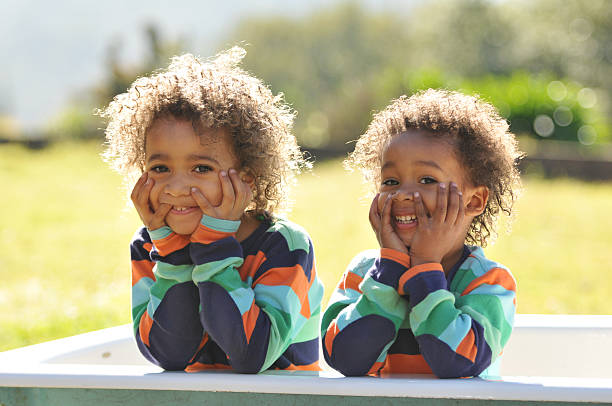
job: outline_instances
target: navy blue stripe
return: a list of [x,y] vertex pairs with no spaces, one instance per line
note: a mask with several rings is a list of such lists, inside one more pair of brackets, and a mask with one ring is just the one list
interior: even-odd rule
[[442,289],[447,289],[447,282],[444,273],[440,271],[428,271],[417,274],[404,283],[404,292],[409,295],[409,299],[411,306],[415,306],[423,300],[428,295],[432,292]]
[[397,290],[400,277],[407,269],[404,265],[386,258],[377,258],[373,266],[368,271],[372,276],[373,279],[388,286],[392,287]]
[[243,257],[242,249],[237,240],[233,237],[227,237],[209,244],[191,243],[189,246],[190,257],[194,265],[199,265],[225,259],[231,257]]
[[411,329],[400,329],[396,338],[394,342],[388,350],[388,354],[397,354],[416,355],[420,354],[420,351],[418,343]]
[[318,361],[319,357],[319,337],[308,341],[291,344],[283,354],[289,361],[295,365],[308,365]]

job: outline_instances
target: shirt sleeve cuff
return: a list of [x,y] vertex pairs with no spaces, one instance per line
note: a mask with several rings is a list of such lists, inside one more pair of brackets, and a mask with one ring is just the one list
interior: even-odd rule
[[164,226],[157,229],[148,231],[154,246],[160,256],[164,257],[183,248],[189,244],[189,240],[185,236],[174,233],[171,228],[167,226]]
[[191,241],[204,244],[208,244],[230,236],[234,236],[241,223],[241,220],[227,220],[215,218],[205,215],[203,215],[202,219],[196,230],[191,237]]
[[398,289],[398,293],[401,295],[411,295],[411,303],[415,293],[426,294],[435,290],[446,288],[446,281],[442,266],[440,263],[425,263],[410,268],[402,274],[403,275],[399,278]]

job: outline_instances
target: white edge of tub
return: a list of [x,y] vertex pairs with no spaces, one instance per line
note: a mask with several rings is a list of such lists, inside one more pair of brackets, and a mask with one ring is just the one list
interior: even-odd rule
[[[245,375],[224,371],[207,371],[198,373],[168,372],[142,361],[141,365],[133,362],[135,345],[129,346],[124,354],[103,350],[131,339],[132,331],[129,324],[17,349],[0,353],[0,386],[12,387],[176,390],[254,393],[269,393],[426,398],[541,401],[612,402],[612,379],[606,378],[515,376],[504,376],[497,380],[484,380],[480,378],[440,380],[425,376],[411,375],[399,375],[382,379],[363,377],[347,378],[333,372],[305,372],[271,371],[256,375]],[[547,325],[590,328],[612,328],[612,316],[559,316],[521,315],[517,325],[540,327]],[[85,364],[83,358],[97,348],[101,359]]]

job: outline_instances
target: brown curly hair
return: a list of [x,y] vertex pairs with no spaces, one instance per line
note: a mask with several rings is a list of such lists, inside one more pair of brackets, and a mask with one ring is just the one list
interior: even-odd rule
[[105,133],[107,149],[102,155],[113,168],[123,175],[128,188],[145,171],[145,134],[156,119],[169,116],[179,119],[191,120],[195,129],[227,127],[232,135],[234,150],[242,168],[248,169],[256,180],[251,207],[258,213],[270,213],[287,208],[289,191],[295,180],[295,176],[301,169],[310,167],[299,148],[291,129],[296,113],[284,103],[282,93],[275,96],[264,83],[237,66],[247,52],[239,47],[234,47],[205,62],[190,54],[173,57],[168,69],[137,79],[125,93],[117,95],[107,108],[98,113],[109,120]]
[[428,89],[417,93],[410,97],[404,96],[392,101],[390,105],[375,115],[367,130],[357,141],[355,149],[344,162],[347,169],[360,168],[367,182],[374,185],[377,191],[380,184],[382,152],[392,137],[411,129],[425,130],[428,135],[449,141],[455,148],[456,153],[469,181],[476,186],[485,185],[489,190],[489,197],[484,212],[473,219],[466,237],[466,243],[485,247],[488,240],[495,238],[497,222],[500,211],[511,216],[514,203],[520,194],[521,186],[518,164],[523,155],[518,149],[517,142],[513,134],[509,132],[508,123],[501,117],[493,106],[483,101],[477,96],[471,96],[452,91]]

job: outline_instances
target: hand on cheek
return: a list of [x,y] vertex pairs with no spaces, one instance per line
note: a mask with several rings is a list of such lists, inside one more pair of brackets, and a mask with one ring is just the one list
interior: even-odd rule
[[434,262],[441,263],[443,258],[456,247],[459,240],[463,241],[465,232],[464,227],[465,214],[462,194],[455,183],[451,183],[450,188],[441,182],[438,188],[436,206],[429,217],[427,211],[420,194],[414,193],[415,208],[418,224],[410,248],[411,264],[415,266],[423,263]]
[[131,194],[131,199],[144,225],[150,230],[155,230],[166,225],[165,218],[172,206],[168,204],[161,203],[155,212],[150,205],[150,194],[155,182],[151,177],[150,179],[145,171],[136,183]]
[[391,223],[391,209],[393,197],[393,194],[388,194],[385,198],[382,212],[379,212],[378,205],[380,194],[377,194],[373,200],[370,208],[369,217],[370,223],[376,235],[378,241],[381,248],[390,248],[400,252],[409,253],[407,248],[395,231]]
[[215,218],[227,220],[239,220],[250,203],[252,199],[252,191],[249,184],[241,180],[237,171],[231,168],[228,172],[222,171],[219,174],[222,197],[221,201],[219,205],[213,206],[210,202],[198,188],[192,186],[191,194],[198,205],[204,214]]

